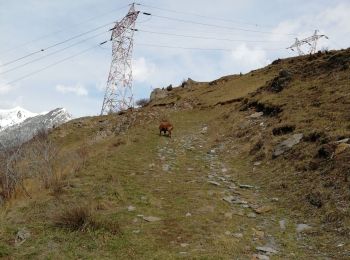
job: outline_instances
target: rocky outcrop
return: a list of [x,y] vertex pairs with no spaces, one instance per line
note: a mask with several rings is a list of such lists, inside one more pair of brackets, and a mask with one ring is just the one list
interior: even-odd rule
[[151,102],[155,100],[157,100],[167,97],[168,93],[168,91],[163,89],[157,88],[155,89],[151,92],[150,99]]

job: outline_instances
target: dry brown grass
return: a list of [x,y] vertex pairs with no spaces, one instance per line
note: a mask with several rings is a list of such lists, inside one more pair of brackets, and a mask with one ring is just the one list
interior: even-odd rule
[[65,228],[69,229],[73,231],[85,231],[89,226],[93,226],[92,213],[90,208],[86,206],[72,205],[74,206],[68,206],[65,208],[59,211],[53,218],[54,224],[58,227]]
[[73,231],[77,231],[84,232],[88,230],[101,230],[115,234],[121,234],[121,231],[119,223],[116,220],[98,217],[95,212],[91,207],[83,205],[78,205],[74,204],[65,207],[58,212],[54,214],[52,218],[53,222],[56,227],[64,228]]

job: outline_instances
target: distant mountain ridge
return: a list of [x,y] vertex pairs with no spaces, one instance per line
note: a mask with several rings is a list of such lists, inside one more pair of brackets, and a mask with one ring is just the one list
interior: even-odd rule
[[15,145],[26,142],[32,138],[39,130],[44,129],[48,129],[53,128],[62,124],[72,119],[72,116],[63,108],[57,108],[49,112],[45,113],[36,114],[19,107],[15,107],[17,108],[6,110],[0,110],[0,144],[6,147]]

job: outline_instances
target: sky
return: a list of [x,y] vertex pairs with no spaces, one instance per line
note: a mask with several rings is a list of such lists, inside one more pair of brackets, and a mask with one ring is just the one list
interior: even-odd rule
[[[243,73],[268,65],[275,59],[296,56],[298,53],[285,49],[294,43],[296,36],[300,39],[311,36],[317,28],[320,34],[326,34],[330,39],[321,38],[318,43],[318,49],[338,49],[350,47],[350,0],[272,0],[268,1],[254,0],[237,1],[233,0],[173,0],[140,0],[135,8],[141,12],[136,22],[134,38],[134,48],[132,57],[133,73],[133,84],[135,100],[149,97],[151,91],[155,88],[181,84],[184,79],[191,78],[197,81],[210,81],[225,75]],[[97,46],[110,38],[109,29],[113,27],[113,23],[121,19],[127,14],[131,1],[117,0],[12,0],[0,0],[0,109],[7,109],[19,106],[36,113],[51,110],[58,107],[64,107],[75,117],[96,115],[100,113],[111,61],[111,42]],[[54,66],[50,65],[66,58],[66,60]],[[27,77],[26,76],[38,70],[42,71]],[[87,49],[91,49],[80,55],[77,54]],[[153,14],[148,17],[144,12]]]

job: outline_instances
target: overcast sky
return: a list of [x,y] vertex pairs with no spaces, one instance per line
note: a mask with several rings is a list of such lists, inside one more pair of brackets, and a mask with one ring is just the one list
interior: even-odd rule
[[[143,0],[136,8],[141,11],[150,13],[155,16],[140,15],[135,26],[141,31],[135,33],[133,59],[134,91],[136,99],[148,97],[153,88],[180,84],[183,79],[191,78],[200,81],[209,81],[228,74],[244,73],[266,65],[276,59],[297,55],[286,48],[294,43],[294,37],[302,38],[312,35],[315,29],[319,29],[321,34],[329,35],[329,40],[321,39],[317,48],[337,49],[350,47],[350,0],[344,0],[273,0],[269,1],[253,0],[238,1],[234,0],[173,0]],[[64,107],[75,116],[98,115],[100,111],[111,60],[111,44],[109,43],[68,60],[41,72],[11,84],[8,83],[72,55],[76,54],[101,42],[109,39],[110,35],[107,31],[112,25],[107,24],[120,19],[127,13],[131,1],[111,0],[0,0],[0,109],[21,106],[33,112],[47,111],[59,107]],[[10,64],[6,63],[65,40],[103,25],[106,26],[60,45]],[[35,62],[30,62],[65,48],[67,49]],[[79,44],[77,42],[91,38]],[[72,48],[67,47],[76,43]]]

